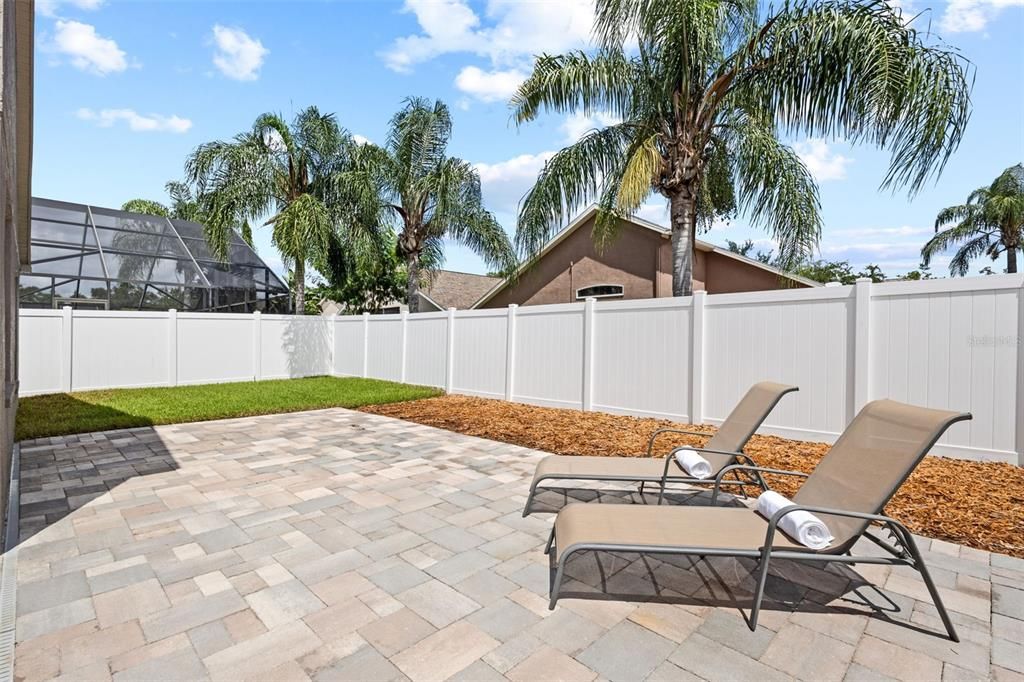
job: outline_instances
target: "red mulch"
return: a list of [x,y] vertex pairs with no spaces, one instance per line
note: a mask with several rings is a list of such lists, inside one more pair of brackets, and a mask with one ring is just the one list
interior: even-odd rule
[[[927,456],[888,505],[886,512],[906,525],[915,533],[989,551],[1024,557],[1024,468],[1003,463],[971,461]],[[644,456],[650,434],[659,427],[674,426],[713,433],[714,427],[682,425],[662,420],[540,407],[502,401],[450,395],[436,398],[367,407],[365,411],[557,454]],[[745,451],[762,466],[810,472],[828,449],[828,444],[788,440],[772,436],[754,436]],[[668,436],[659,439],[654,452],[661,455],[678,444],[701,444],[698,437]],[[770,485],[786,495],[793,495],[800,481],[791,477],[771,477]]]

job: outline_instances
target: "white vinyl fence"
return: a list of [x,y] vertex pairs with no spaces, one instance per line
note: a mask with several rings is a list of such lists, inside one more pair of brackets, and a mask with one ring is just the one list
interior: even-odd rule
[[362,376],[441,387],[450,392],[560,407],[667,418],[678,421],[719,423],[753,382],[767,379],[797,385],[801,391],[784,398],[768,420],[765,431],[796,439],[832,441],[866,401],[886,397],[927,406],[972,411],[973,421],[955,425],[935,450],[938,454],[1024,464],[1024,275],[999,276],[816,288],[633,301],[610,301],[387,316],[315,317],[221,314],[21,310],[20,378],[22,395],[112,387],[173,385],[317,375]]

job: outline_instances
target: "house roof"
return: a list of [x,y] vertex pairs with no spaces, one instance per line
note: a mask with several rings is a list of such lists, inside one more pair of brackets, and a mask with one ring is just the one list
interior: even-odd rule
[[[711,252],[735,259],[757,268],[769,271],[787,279],[809,286],[822,286],[818,282],[789,273],[764,263],[733,252],[725,248],[700,240],[695,240],[695,248],[703,252]],[[536,260],[543,258],[547,253],[568,237],[597,213],[598,209],[597,205],[590,205],[548,242],[538,253]],[[517,278],[531,263],[527,262],[520,266],[512,277],[499,280],[474,303],[472,307],[476,308],[484,304],[507,286],[509,282]],[[671,239],[671,229],[635,216],[624,219],[637,226],[654,232],[666,239]]]
[[471,308],[475,302],[502,280],[501,278],[446,270],[438,270],[432,274],[426,286],[422,288],[420,294],[430,302],[442,310],[449,308],[466,309]]

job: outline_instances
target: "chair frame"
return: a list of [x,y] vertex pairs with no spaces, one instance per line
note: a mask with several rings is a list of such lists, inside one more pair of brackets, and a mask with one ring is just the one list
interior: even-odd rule
[[[566,562],[572,554],[585,551],[602,551],[653,554],[750,558],[758,560],[756,590],[748,625],[751,631],[756,631],[771,559],[827,563],[901,565],[909,566],[920,573],[950,639],[956,643],[960,640],[911,532],[899,521],[884,515],[805,505],[793,505],[785,508],[774,514],[768,521],[764,545],[760,550],[660,546],[602,543],[578,543],[562,550],[549,586],[549,609],[553,610],[559,598]],[[835,548],[819,552],[812,550],[773,549],[773,541],[779,523],[784,516],[797,511],[801,511],[853,518],[879,523],[888,529],[894,542],[890,543],[876,536],[867,529]],[[742,465],[732,465],[723,469],[716,478],[712,501],[717,500],[722,477],[731,469],[756,469],[758,474],[765,473],[809,477],[806,473]],[[861,537],[866,537],[892,556],[851,556],[849,550]],[[555,544],[555,529],[553,525],[544,553],[549,555]]]

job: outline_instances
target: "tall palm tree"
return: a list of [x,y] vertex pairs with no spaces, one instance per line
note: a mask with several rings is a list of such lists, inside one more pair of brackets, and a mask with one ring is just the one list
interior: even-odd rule
[[[360,206],[366,216],[365,221],[396,224],[398,256],[406,262],[408,282],[406,293],[410,312],[418,312],[418,293],[423,275],[424,254],[434,254],[432,260],[437,261],[443,238],[452,239],[467,246],[484,259],[489,267],[507,269],[515,263],[514,250],[505,232],[492,214],[483,207],[479,174],[469,162],[445,154],[453,130],[449,108],[439,100],[433,103],[424,98],[413,97],[406,100],[403,107],[391,120],[386,143],[382,148],[367,142],[354,152],[350,169],[340,175],[339,181],[348,201]],[[376,222],[370,217],[373,213],[380,217]]]
[[186,161],[186,174],[195,187],[197,196],[216,238],[215,247],[227,249],[228,227],[270,215],[264,224],[271,225],[273,242],[294,272],[293,291],[296,313],[304,314],[306,265],[317,267],[323,263],[340,226],[355,224],[346,221],[347,205],[337,184],[338,175],[346,169],[354,143],[350,135],[338,125],[333,115],[320,113],[315,106],[299,111],[290,126],[279,114],[265,113],[257,118],[251,130],[237,135],[229,141],[217,141],[200,145]]
[[762,22],[759,0],[596,0],[595,31],[599,51],[540,57],[511,102],[517,125],[534,119],[543,111],[611,114],[622,122],[593,132],[552,156],[521,204],[516,244],[529,255],[535,254],[573,209],[597,197],[601,209],[593,235],[599,243],[612,237],[621,217],[634,213],[654,191],[669,202],[673,253],[673,295],[689,295],[692,290],[692,255],[695,228],[739,208],[777,240],[784,265],[808,257],[818,243],[822,224],[816,184],[797,154],[779,139],[803,136],[847,139],[851,143],[871,142],[892,152],[883,187],[908,187],[912,193],[940,171],[960,142],[970,111],[968,67],[957,54],[917,31],[886,3],[827,0],[788,3]]
[[[978,256],[986,255],[995,260],[1002,254],[1006,254],[1008,274],[1018,272],[1017,251],[1024,248],[1024,165],[1018,164],[1005,170],[990,186],[977,189],[970,194],[965,204],[945,208],[938,214],[935,225],[936,234],[926,243],[921,252],[924,265],[928,265],[932,257],[955,244],[962,243],[950,263],[950,274],[963,276],[968,273],[970,262]],[[953,225],[941,231],[943,226]]]

